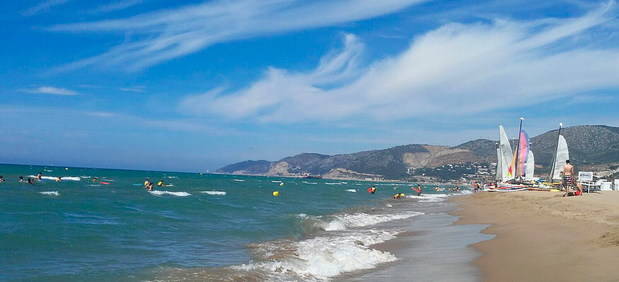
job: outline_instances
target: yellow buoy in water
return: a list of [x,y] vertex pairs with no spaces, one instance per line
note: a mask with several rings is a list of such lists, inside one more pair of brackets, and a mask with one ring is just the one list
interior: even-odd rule
[[272,194],[274,197],[278,197],[280,193],[278,192],[280,191],[276,191],[272,192]]

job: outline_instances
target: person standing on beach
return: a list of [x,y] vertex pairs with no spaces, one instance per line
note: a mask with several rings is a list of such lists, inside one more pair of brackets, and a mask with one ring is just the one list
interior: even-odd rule
[[576,187],[576,188],[578,192],[578,195],[582,195],[582,190],[580,186],[576,184],[574,176],[575,172],[574,166],[570,163],[570,160],[566,160],[566,164],[565,164],[562,172],[563,176],[563,186],[566,192],[564,196],[567,196],[569,192],[569,186]]

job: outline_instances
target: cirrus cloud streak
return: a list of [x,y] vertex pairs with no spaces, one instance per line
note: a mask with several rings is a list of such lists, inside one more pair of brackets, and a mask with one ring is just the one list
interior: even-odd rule
[[313,71],[296,72],[270,67],[261,79],[238,91],[227,91],[220,87],[207,93],[187,97],[180,103],[180,110],[189,114],[222,116],[231,119],[245,119],[280,123],[368,118],[379,120],[389,120],[436,114],[445,115],[456,115],[487,112],[498,109],[530,105],[590,91],[619,87],[619,49],[597,44],[596,30],[605,28],[606,24],[614,20],[614,1],[576,18],[523,21],[497,20],[490,23],[447,24],[415,38],[407,49],[399,55],[361,66],[358,59],[364,45],[353,35],[346,36],[343,50],[326,56]]
[[335,25],[367,19],[395,12],[427,0],[320,0],[312,1],[290,0],[246,0],[230,1],[218,0],[179,8],[137,15],[128,18],[56,25],[48,29],[54,31],[83,32],[109,32],[130,33],[133,39],[123,43],[99,55],[72,63],[60,68],[60,70],[69,70],[93,65],[111,67],[125,66],[130,71],[138,70],[178,57],[193,53],[219,43],[271,34],[281,33]]

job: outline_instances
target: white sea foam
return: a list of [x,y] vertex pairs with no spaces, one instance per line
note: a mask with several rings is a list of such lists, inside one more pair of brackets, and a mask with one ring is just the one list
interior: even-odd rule
[[357,228],[374,225],[390,221],[404,219],[424,214],[420,212],[405,212],[407,213],[393,214],[369,214],[365,213],[345,214],[325,217],[323,216],[308,216],[304,214],[299,214],[299,217],[303,218],[308,221],[310,226],[326,231],[339,231],[346,230],[350,228]]
[[316,185],[319,183],[315,182],[312,182],[302,181],[302,183],[312,185]]
[[275,276],[283,276],[293,274],[305,280],[320,279],[327,279],[338,275],[342,273],[365,269],[370,269],[381,263],[391,262],[397,259],[393,254],[369,248],[370,245],[377,244],[395,238],[395,232],[369,230],[346,234],[341,236],[317,237],[292,244],[294,251],[287,257],[273,261],[261,262],[231,267],[238,269],[250,271],[254,270],[271,272]]
[[182,197],[190,196],[191,194],[187,192],[173,192],[169,191],[154,190],[148,192],[151,193],[151,194],[159,196],[167,194],[170,195]]
[[61,194],[57,191],[42,191],[44,192],[39,192],[40,194],[52,196],[58,196]]
[[[63,176],[62,178],[61,176],[61,180],[66,181],[79,181],[81,180],[80,177],[67,176]],[[48,180],[57,180],[58,177],[56,176],[41,176],[41,179]],[[30,175],[27,177],[36,178],[36,176],[34,175]]]
[[81,180],[80,177],[75,177],[67,176],[65,177],[61,177],[61,180],[66,181],[79,181]]
[[201,191],[201,193],[212,195],[226,195],[226,192],[224,191]]
[[[373,214],[361,213],[338,215],[334,217],[337,218],[333,221],[341,221],[345,227],[361,227],[374,225],[385,222],[396,220],[404,219],[424,214],[420,212],[405,212],[407,213],[393,214]],[[338,229],[325,229],[327,231],[336,230]]]
[[279,183],[283,182],[278,180],[274,180],[270,182],[277,183]]
[[347,189],[344,191],[356,193],[358,191],[355,189]]
[[238,182],[245,182],[245,180],[241,179],[233,179],[233,181]]
[[419,202],[425,202],[423,203],[434,202],[440,202],[445,200],[450,196],[447,194],[422,194],[421,196],[411,195],[406,196],[406,198],[417,199],[419,199]]

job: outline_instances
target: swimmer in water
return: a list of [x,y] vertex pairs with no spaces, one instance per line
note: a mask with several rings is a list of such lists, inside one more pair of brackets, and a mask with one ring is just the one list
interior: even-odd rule
[[57,182],[61,182],[62,181],[61,177],[58,177],[54,180]]
[[161,187],[165,186],[165,182],[163,180],[159,180],[157,183],[158,188],[159,187]]
[[368,192],[372,194],[376,194],[375,193],[377,190],[375,186],[374,185],[367,189]]
[[144,186],[147,191],[152,191],[153,189],[153,184],[150,180],[146,180],[144,183]]
[[27,180],[27,183],[32,185],[35,184],[35,179],[29,177]]
[[0,176],[0,183],[5,182],[6,181],[3,176]]
[[416,187],[411,188],[411,190],[415,191],[417,194],[417,196],[421,196],[423,189],[422,191],[422,187],[419,183]]
[[36,176],[37,181],[38,180],[42,180],[42,173],[39,172]]

